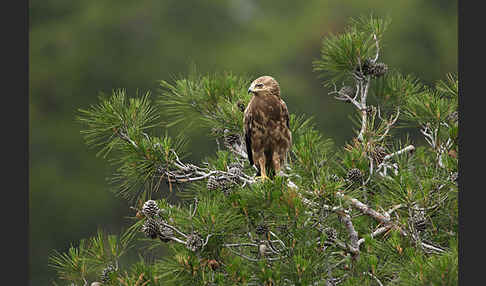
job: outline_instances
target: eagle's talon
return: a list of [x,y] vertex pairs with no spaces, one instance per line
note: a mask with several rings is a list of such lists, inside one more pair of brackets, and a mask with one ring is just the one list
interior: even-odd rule
[[265,180],[270,180],[270,178],[268,176],[264,175],[262,176],[256,176],[255,179],[256,181],[261,180],[263,182],[267,181]]

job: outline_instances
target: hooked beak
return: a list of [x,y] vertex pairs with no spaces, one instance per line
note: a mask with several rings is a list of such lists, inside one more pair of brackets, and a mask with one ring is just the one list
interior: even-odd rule
[[253,92],[251,88],[252,87],[248,88],[248,94],[249,94]]

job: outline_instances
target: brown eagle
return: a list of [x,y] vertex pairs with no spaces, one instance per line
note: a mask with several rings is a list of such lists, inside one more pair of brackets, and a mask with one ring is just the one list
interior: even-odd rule
[[289,128],[289,113],[286,105],[280,96],[280,88],[278,83],[272,76],[261,76],[252,82],[248,90],[253,95],[249,103],[244,112],[244,129],[247,152],[250,165],[255,165],[258,170],[257,176],[261,176],[262,180],[267,179],[269,173],[279,174],[286,160],[287,153],[292,143],[291,132]]

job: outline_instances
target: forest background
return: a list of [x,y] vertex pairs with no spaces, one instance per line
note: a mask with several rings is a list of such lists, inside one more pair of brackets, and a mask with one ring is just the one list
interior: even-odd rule
[[[82,127],[75,119],[76,111],[96,103],[100,92],[110,93],[114,88],[126,88],[128,94],[157,89],[158,80],[170,80],[189,73],[191,64],[195,64],[199,73],[230,71],[235,74],[259,76],[265,74],[272,75],[279,81],[283,96],[291,113],[314,116],[318,129],[338,146],[342,145],[354,136],[352,123],[349,119],[354,107],[332,98],[312,68],[312,61],[318,58],[323,36],[340,33],[350,18],[370,14],[393,19],[383,42],[382,61],[391,67],[397,67],[405,74],[413,74],[427,84],[432,84],[451,72],[457,72],[457,1],[419,0],[395,1],[327,1],[311,0],[303,2],[287,0],[271,1],[238,0],[220,1],[74,1],[47,0],[29,2],[29,261],[30,285],[48,285],[55,275],[47,265],[48,256],[54,249],[64,253],[72,243],[95,234],[98,226],[115,234],[127,224],[128,204],[123,199],[114,197],[105,178],[109,175],[111,170],[105,161],[95,157],[95,151],[87,148],[80,133]],[[191,135],[188,160],[196,162],[214,152],[215,144],[202,133],[197,131]],[[423,140],[416,131],[403,129],[412,134],[412,140],[419,142]]]

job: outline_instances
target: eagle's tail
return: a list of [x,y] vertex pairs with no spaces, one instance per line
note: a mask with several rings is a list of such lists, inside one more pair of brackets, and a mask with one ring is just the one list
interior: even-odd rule
[[245,141],[247,153],[248,158],[250,165],[251,166],[253,166],[254,165],[252,153],[251,144],[251,137],[250,132],[247,132],[245,135]]

